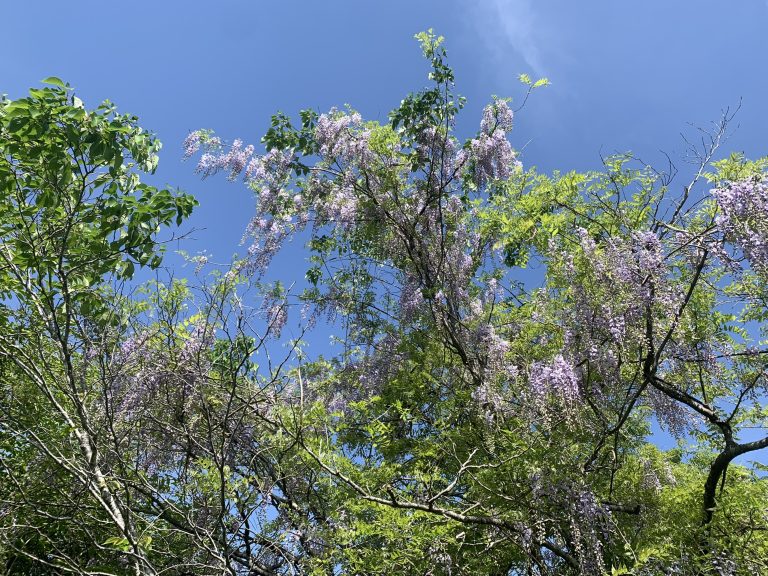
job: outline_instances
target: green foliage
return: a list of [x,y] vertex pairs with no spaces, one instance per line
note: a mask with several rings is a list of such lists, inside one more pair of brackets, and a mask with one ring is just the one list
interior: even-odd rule
[[[698,189],[703,175],[718,187],[763,180],[768,163],[735,156],[699,166],[691,184],[675,195],[671,178],[625,155],[608,157],[601,171],[543,174],[520,165],[506,138],[514,115],[507,99],[492,99],[476,136],[460,143],[453,131],[461,107],[442,39],[430,30],[415,36],[430,67],[430,86],[405,97],[384,123],[363,121],[355,111],[301,112],[299,125],[278,112],[263,140],[269,154],[253,159],[268,177],[244,177],[259,199],[255,254],[273,256],[279,242],[305,229],[309,261],[303,287],[249,276],[256,265],[248,259],[206,275],[202,256],[193,280],[154,281],[129,293],[123,287],[138,266],[158,267],[163,252],[157,232],[182,221],[196,203],[190,196],[140,183],[140,173],[154,171],[160,143],[107,103],[90,112],[57,77],[25,99],[0,103],[0,293],[6,298],[0,319],[0,554],[5,573],[210,574],[635,575],[759,574],[768,570],[768,486],[763,465],[740,465],[736,459],[767,447],[768,439],[747,442],[743,432],[765,427],[765,276],[720,226],[724,210],[715,197]],[[238,174],[247,155],[235,145],[229,153],[211,131],[197,131],[190,139]],[[335,347],[318,354],[303,339],[313,323],[326,319]],[[654,420],[678,440],[678,448],[662,451],[649,439]],[[300,306],[290,340],[280,338],[278,326]],[[525,96],[550,82],[522,75]]]
[[0,101],[0,291],[4,330],[0,338],[0,356],[4,369],[0,390],[0,481],[3,501],[9,503],[0,514],[0,553],[6,574],[58,573],[84,569],[96,572],[113,570],[127,552],[140,567],[152,541],[142,520],[126,521],[119,503],[120,482],[110,474],[106,423],[113,415],[112,395],[105,396],[109,380],[107,366],[114,353],[116,333],[124,329],[129,316],[142,308],[127,301],[116,291],[121,282],[133,278],[137,266],[159,267],[162,257],[161,228],[181,224],[197,203],[190,195],[168,189],[158,189],[141,181],[142,173],[153,173],[157,165],[160,143],[138,125],[136,117],[119,114],[109,101],[90,111],[60,78],[45,79],[47,86],[30,90],[29,97]]
[[[135,117],[118,114],[112,103],[106,102],[90,112],[58,79],[48,79],[49,87],[31,90],[29,97],[3,102],[0,108],[0,214],[3,224],[0,230],[8,259],[21,268],[32,271],[37,281],[51,283],[50,289],[83,292],[100,282],[104,274],[115,274],[121,278],[132,278],[135,265],[156,267],[161,263],[160,247],[155,236],[161,227],[179,223],[189,215],[196,202],[191,196],[147,185],[140,181],[140,172],[155,172],[160,143],[137,125]],[[5,290],[12,280],[6,277]]]

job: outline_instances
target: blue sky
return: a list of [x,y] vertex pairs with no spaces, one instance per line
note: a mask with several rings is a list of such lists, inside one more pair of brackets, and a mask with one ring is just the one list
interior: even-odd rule
[[[322,111],[349,103],[367,118],[383,120],[404,95],[425,85],[426,66],[413,39],[414,33],[431,27],[446,37],[450,63],[456,71],[458,91],[469,99],[458,125],[459,136],[472,136],[479,124],[481,110],[493,94],[520,100],[524,92],[517,75],[549,76],[552,86],[537,93],[517,116],[511,138],[524,163],[547,171],[598,168],[601,155],[630,150],[650,163],[661,162],[665,151],[685,173],[683,132],[695,136],[689,124],[705,127],[720,117],[722,109],[743,103],[722,153],[742,151],[752,158],[768,154],[768,75],[764,74],[768,53],[768,4],[763,0],[647,0],[643,2],[551,0],[419,0],[345,0],[180,2],[135,0],[131,2],[57,1],[3,2],[4,57],[0,61],[0,91],[15,99],[48,75],[58,76],[71,83],[89,107],[108,97],[123,111],[138,115],[143,126],[156,133],[165,145],[154,184],[178,186],[195,194],[201,204],[189,225],[195,227],[194,239],[179,246],[191,253],[206,250],[225,262],[236,250],[254,204],[246,187],[217,178],[202,182],[193,173],[194,163],[181,161],[181,142],[190,130],[213,127],[227,141],[238,137],[257,144],[277,109],[293,115],[307,107]],[[275,276],[304,269],[291,259],[302,257],[297,249],[278,261]]]
[[83,0],[67,3],[48,0],[32,2],[5,2],[3,8],[5,58],[0,59],[0,91],[16,98],[50,74],[69,81],[90,107],[108,97],[123,111],[138,115],[143,126],[157,133],[165,145],[155,183],[179,186],[195,194],[202,204],[192,220],[197,240],[183,246],[189,251],[207,250],[225,261],[236,249],[253,206],[247,189],[218,178],[202,182],[193,175],[193,164],[181,162],[181,142],[190,129],[213,128],[225,139],[241,138],[257,143],[277,109],[293,115],[306,106],[323,112],[334,105],[350,104],[369,118],[383,119],[407,92],[424,86],[426,69],[412,34],[430,27],[446,37],[451,65],[455,68],[459,92],[468,97],[468,105],[458,125],[460,135],[469,136],[477,129],[482,108],[492,94],[520,99],[523,93],[517,74],[548,75],[553,85],[538,93],[519,114],[511,137],[524,162],[545,169],[586,169],[598,166],[600,154],[631,150],[650,163],[661,161],[660,151],[668,152],[684,170],[682,132],[717,119],[723,108],[744,102],[725,150],[740,150],[753,157],[766,154],[768,81],[766,73],[768,6],[763,0],[716,1],[712,0],[621,2],[614,0],[575,2],[571,0],[381,1],[340,0],[279,2],[232,0],[213,2],[134,1],[129,3]]

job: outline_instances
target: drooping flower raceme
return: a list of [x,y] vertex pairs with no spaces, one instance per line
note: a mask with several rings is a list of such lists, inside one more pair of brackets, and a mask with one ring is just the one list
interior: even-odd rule
[[514,168],[518,167],[520,164],[511,145],[507,139],[506,134],[512,127],[512,112],[505,101],[496,101],[485,108],[481,125],[481,134],[470,142],[471,157],[474,162],[474,179],[477,186],[482,187],[494,180],[508,178]]
[[[530,479],[532,492],[539,506],[545,510],[553,508],[564,512],[567,520],[557,529],[566,534],[578,563],[579,574],[594,576],[605,574],[603,562],[603,553],[604,545],[610,542],[613,530],[611,512],[598,499],[596,495],[590,487],[577,483],[565,481],[557,481],[553,482],[539,474],[535,474]],[[547,523],[549,515],[545,513],[537,524]]]
[[362,119],[359,113],[355,112],[348,114],[340,112],[334,108],[328,113],[319,116],[315,130],[315,137],[322,157],[327,160],[336,159],[347,162],[361,163],[365,164],[370,158],[371,153],[367,141],[370,133],[362,127]]
[[171,390],[180,406],[190,401],[196,386],[200,383],[209,367],[208,351],[214,342],[214,328],[203,321],[190,326],[189,331],[180,331],[176,336],[178,346],[169,348],[158,344],[158,335],[149,332],[135,333],[127,337],[116,351],[112,362],[113,378],[109,392],[114,412],[121,421],[129,421],[141,413],[141,409],[152,402],[161,389]]
[[277,287],[264,296],[261,308],[261,313],[266,321],[267,329],[275,338],[279,338],[288,319],[288,304],[282,291]]
[[711,193],[715,198],[719,210],[715,221],[723,234],[726,242],[731,242],[740,250],[754,271],[764,275],[768,274],[768,185],[761,180],[749,179],[729,183],[726,187],[714,189]]
[[581,400],[581,391],[579,377],[574,366],[561,355],[557,355],[551,362],[534,362],[530,368],[528,381],[532,404],[543,414],[546,420],[550,415],[550,403],[552,400],[568,421],[573,418]]
[[235,180],[247,165],[254,152],[254,147],[250,145],[243,147],[243,141],[235,139],[229,149],[225,150],[219,138],[211,136],[206,131],[196,131],[189,134],[184,142],[184,157],[188,158],[199,150],[202,146],[205,150],[197,164],[196,171],[204,177],[211,176],[221,171],[229,172],[228,179]]
[[[593,398],[625,397],[628,382],[641,382],[643,375],[639,373],[642,368],[637,363],[628,363],[626,359],[648,353],[643,349],[637,350],[637,345],[647,344],[648,321],[654,327],[654,335],[663,335],[675,318],[669,311],[677,309],[681,296],[671,277],[665,247],[658,235],[651,230],[637,230],[624,237],[602,238],[582,228],[575,231],[579,250],[552,240],[549,250],[552,255],[550,274],[563,284],[555,302],[567,302],[566,306],[558,305],[553,312],[555,320],[562,330],[562,355],[580,368],[581,393]],[[678,432],[681,426],[674,401],[661,405],[648,389],[642,400],[653,408],[664,425]],[[544,389],[550,372],[545,371],[531,383]]]
[[184,158],[189,158],[199,150],[201,145],[201,140],[202,136],[201,131],[197,130],[190,133],[185,139],[183,143],[184,153]]
[[513,112],[509,107],[507,100],[502,99],[498,99],[484,108],[480,129],[482,132],[489,135],[498,130],[508,133],[512,130],[513,122]]

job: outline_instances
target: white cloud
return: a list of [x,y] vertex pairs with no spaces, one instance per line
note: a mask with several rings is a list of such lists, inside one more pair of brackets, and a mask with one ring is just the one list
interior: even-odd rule
[[525,62],[532,72],[538,76],[546,75],[546,66],[543,60],[540,48],[543,35],[542,25],[534,8],[534,0],[483,0],[477,4],[479,18],[477,22],[481,32],[486,38],[490,48],[499,59],[508,59],[510,48],[516,52]]

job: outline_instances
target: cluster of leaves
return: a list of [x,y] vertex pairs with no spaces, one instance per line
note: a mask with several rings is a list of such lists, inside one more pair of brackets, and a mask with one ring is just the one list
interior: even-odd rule
[[[136,265],[159,265],[158,227],[183,220],[195,203],[190,197],[141,185],[134,169],[153,170],[158,143],[109,105],[89,112],[59,82],[0,108],[3,208],[2,289],[6,299],[0,343],[0,554],[6,573],[144,574],[754,574],[768,569],[768,486],[759,466],[738,465],[734,459],[766,448],[765,272],[762,266],[764,161],[712,160],[725,125],[715,132],[690,183],[675,195],[671,177],[624,157],[607,158],[603,172],[544,175],[522,165],[507,138],[514,118],[508,100],[496,99],[485,108],[478,134],[460,143],[453,131],[462,105],[441,39],[428,31],[417,36],[431,67],[430,86],[405,98],[386,123],[366,122],[355,111],[303,112],[297,127],[283,113],[275,116],[261,156],[237,139],[228,147],[210,131],[193,132],[184,145],[188,157],[202,150],[198,172],[242,177],[257,199],[247,257],[191,286],[186,282],[156,283],[129,294],[120,287]],[[259,279],[285,241],[301,233],[308,239],[309,260],[304,283],[263,285]],[[328,357],[297,340],[281,341],[284,326],[303,333],[322,320],[339,335],[340,352]],[[648,440],[653,420],[678,439],[678,449],[661,451]],[[524,267],[540,261],[546,277],[535,287]],[[548,83],[522,76],[529,92]],[[699,191],[708,179],[715,193]]]

